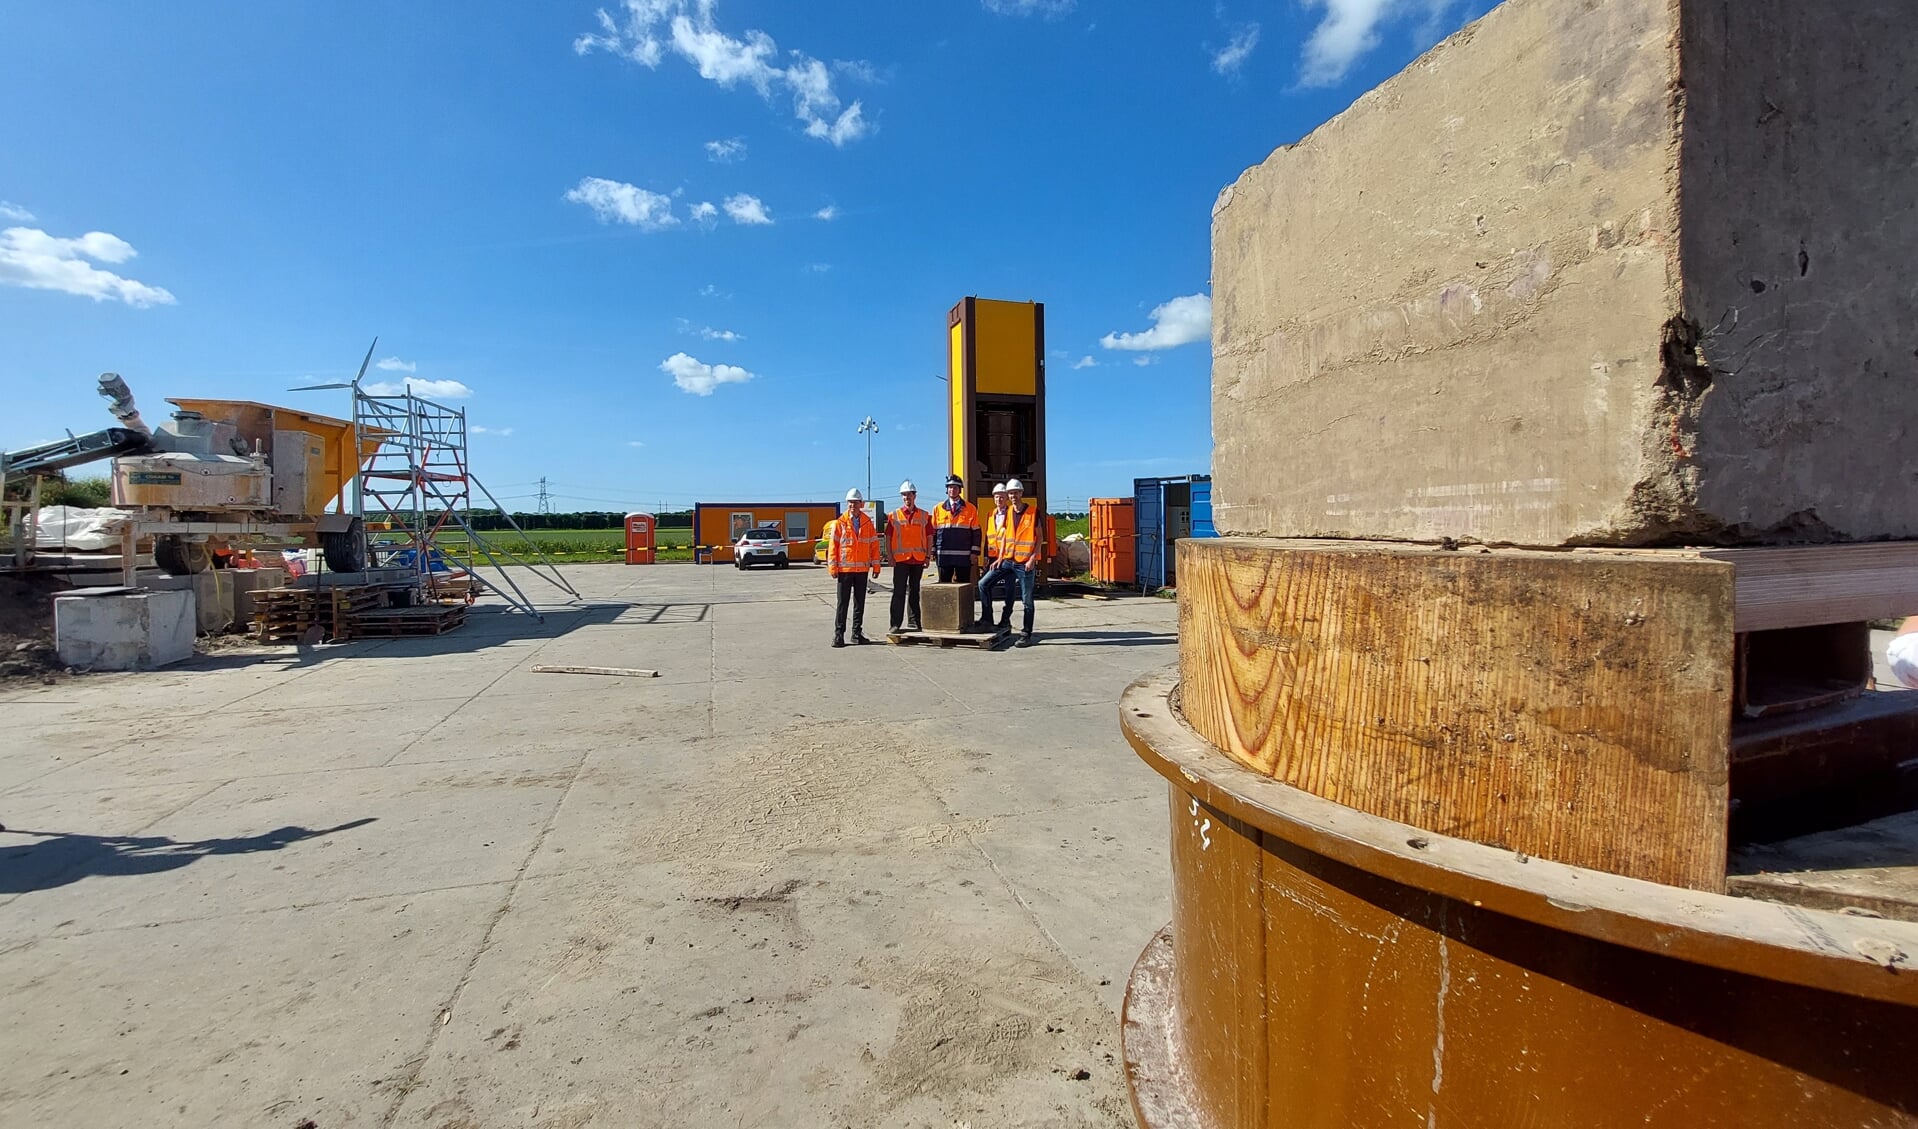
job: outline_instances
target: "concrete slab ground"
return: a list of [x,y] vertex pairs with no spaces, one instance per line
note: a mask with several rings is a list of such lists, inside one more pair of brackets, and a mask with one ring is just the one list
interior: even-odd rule
[[[831,586],[825,573],[666,565],[569,567],[582,602],[548,605],[545,625],[481,605],[464,630],[445,637],[222,652],[156,673],[85,676],[0,694],[0,989],[11,1013],[0,1039],[0,1124],[12,1126],[924,1126],[1129,1126],[1116,1017],[1130,962],[1168,915],[1165,789],[1119,738],[1115,702],[1129,680],[1176,659],[1174,604],[1147,598],[1042,603],[1037,647],[997,652],[884,646],[830,650]],[[657,668],[658,680],[533,673],[535,663]]]

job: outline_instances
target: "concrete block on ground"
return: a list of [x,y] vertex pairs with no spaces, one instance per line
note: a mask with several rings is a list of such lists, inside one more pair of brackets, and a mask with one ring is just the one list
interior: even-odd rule
[[1299,142],[1279,149],[1221,193],[1213,215],[1214,517],[1220,532],[1306,537],[1473,540],[1543,546],[1858,540],[1918,537],[1917,385],[1910,380],[1918,331],[1918,218],[1907,183],[1918,156],[1909,95],[1918,52],[1907,0],[1861,0],[1834,11],[1789,0],[1607,0],[1508,0]]
[[104,671],[150,670],[192,657],[195,631],[195,599],[193,591],[176,589],[156,591],[109,591],[100,595],[61,595],[54,602],[56,652],[66,665]]
[[220,634],[233,623],[236,604],[232,569],[210,569],[203,572],[182,576],[158,576],[144,582],[148,589],[158,591],[191,591],[195,598],[196,630],[201,634]]
[[922,629],[933,632],[964,632],[972,630],[975,619],[976,587],[971,583],[924,583],[921,588]]
[[240,628],[245,628],[252,623],[255,610],[254,594],[261,590],[277,588],[284,584],[285,569],[277,567],[252,569],[232,570],[233,594],[233,623]]

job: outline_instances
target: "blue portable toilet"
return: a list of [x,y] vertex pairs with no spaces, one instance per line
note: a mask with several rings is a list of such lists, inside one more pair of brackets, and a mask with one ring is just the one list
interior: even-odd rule
[[1217,536],[1213,525],[1209,474],[1134,479],[1134,511],[1137,581],[1143,591],[1176,586],[1176,542],[1190,536]]

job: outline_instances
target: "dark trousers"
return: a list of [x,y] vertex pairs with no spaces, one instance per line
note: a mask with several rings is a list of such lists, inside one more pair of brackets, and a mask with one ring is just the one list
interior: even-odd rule
[[846,620],[849,600],[852,606],[852,632],[855,637],[863,635],[863,620],[866,602],[869,573],[863,571],[854,573],[842,573],[836,577],[837,587],[834,627],[834,639],[845,638]]
[[[922,562],[895,562],[892,570],[893,588],[890,610],[890,620],[891,630],[896,633],[904,623],[916,631],[921,626],[921,582],[926,565]],[[902,612],[909,613],[902,620]]]
[[973,579],[972,574],[972,562],[970,558],[956,559],[941,559],[938,564],[938,583],[971,583]]

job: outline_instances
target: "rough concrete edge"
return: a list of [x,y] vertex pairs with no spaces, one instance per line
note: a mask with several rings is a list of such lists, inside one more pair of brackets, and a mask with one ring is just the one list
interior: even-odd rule
[[1348,115],[1386,96],[1385,89],[1398,76],[1415,68],[1432,68],[1445,63],[1449,54],[1477,36],[1480,25],[1501,17],[1507,6],[1502,1],[1480,17],[1469,22],[1422,53],[1400,70],[1357,96],[1343,109],[1296,140],[1276,146],[1255,164],[1247,167],[1218,193],[1211,211],[1215,226],[1219,214],[1232,203],[1239,187],[1264,169],[1274,157],[1286,151],[1311,145],[1324,134],[1340,127]]

